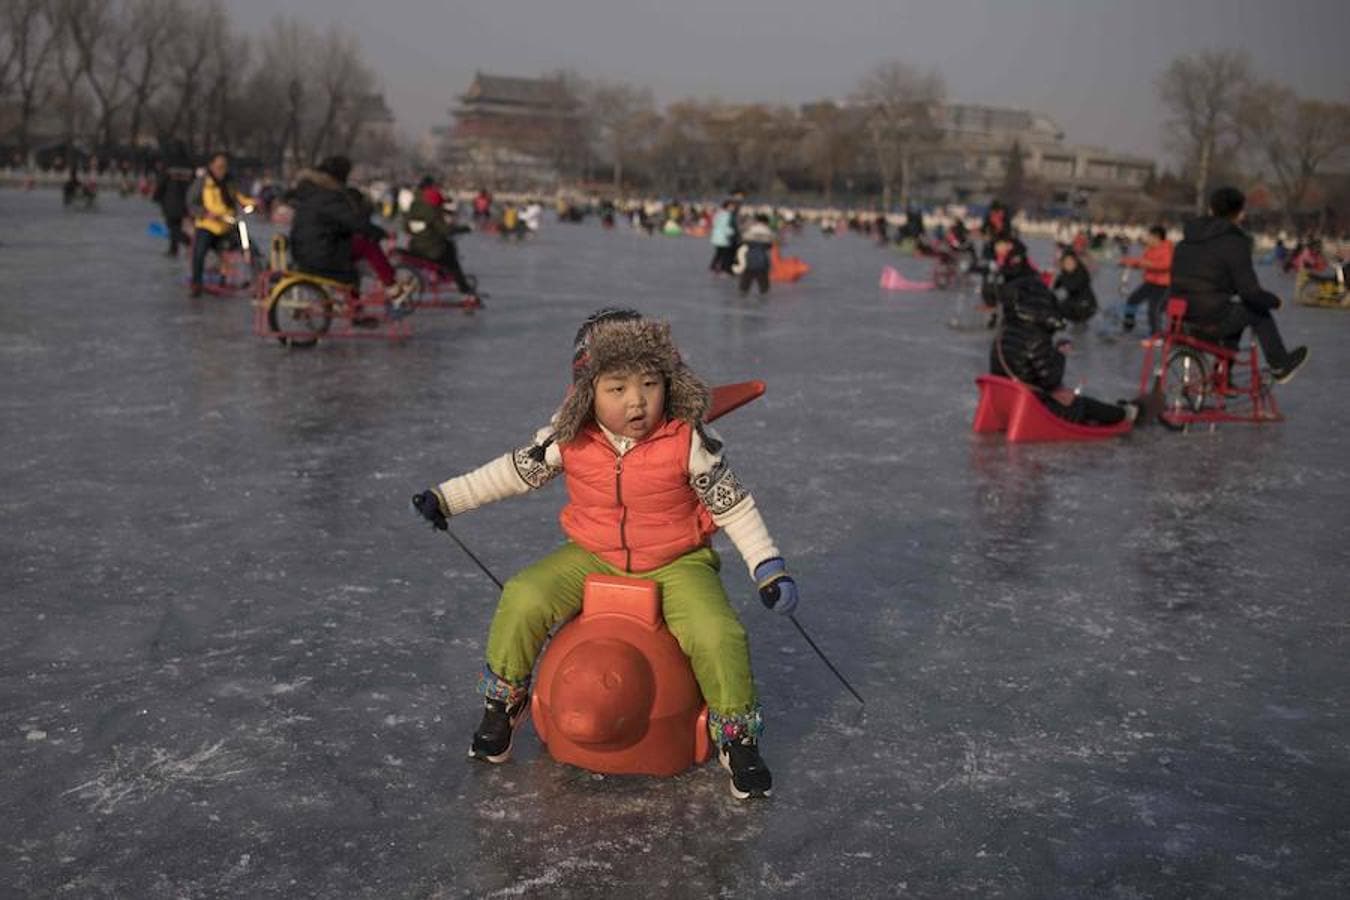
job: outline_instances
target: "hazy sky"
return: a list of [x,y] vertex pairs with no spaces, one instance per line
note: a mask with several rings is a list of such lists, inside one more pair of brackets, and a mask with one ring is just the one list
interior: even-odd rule
[[874,0],[459,0],[225,0],[237,27],[247,32],[263,31],[274,12],[296,15],[323,27],[335,19],[358,34],[368,60],[378,73],[401,130],[412,137],[449,120],[447,110],[478,69],[492,73],[531,76],[565,66],[586,76],[622,79],[651,87],[662,102],[689,96],[794,104],[824,97],[844,98],[871,64],[892,58],[943,71],[952,100],[1013,106],[1046,112],[1059,122],[1069,140],[1162,158],[1164,152],[1153,78],[1177,54],[1214,46],[1248,49],[1260,73],[1321,99],[1350,99],[1350,0],[925,0],[921,2]]

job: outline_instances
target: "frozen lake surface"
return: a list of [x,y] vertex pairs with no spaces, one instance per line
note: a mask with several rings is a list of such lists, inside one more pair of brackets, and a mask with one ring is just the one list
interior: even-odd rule
[[[251,336],[245,300],[187,299],[182,271],[146,233],[151,206],[106,195],[97,214],[62,213],[57,193],[0,192],[0,470],[4,523],[0,563],[0,895],[80,898],[581,896],[1008,897],[1335,897],[1350,894],[1350,725],[1347,721],[1350,315],[1292,307],[1278,314],[1290,343],[1311,344],[1311,365],[1279,393],[1287,423],[1181,436],[1154,429],[1108,445],[1010,447],[969,433],[989,335],[949,331],[950,296],[878,293],[883,263],[923,277],[927,266],[856,238],[804,235],[788,249],[816,266],[804,282],[745,300],[707,274],[708,243],[551,223],[524,246],[471,235],[461,253],[491,296],[483,313],[420,311],[408,344],[336,342],[297,352]],[[669,318],[689,363],[711,382],[764,378],[768,395],[718,424],[804,591],[799,618],[868,700],[863,714],[785,621],[761,609],[737,555],[721,538],[725,582],[747,626],[768,725],[763,751],[777,778],[772,801],[738,804],[714,764],[668,780],[595,776],[551,761],[527,727],[512,763],[495,768],[464,759],[480,707],[474,688],[496,592],[467,558],[411,515],[409,495],[524,442],[563,396],[574,328],[594,308],[617,303]],[[454,529],[502,577],[555,545],[561,488],[458,518]],[[1140,349],[1081,339],[1068,378],[1109,399],[1131,395]],[[1288,297],[1292,283],[1263,269],[1268,285]],[[1102,272],[1098,294],[1114,299],[1113,271]]]

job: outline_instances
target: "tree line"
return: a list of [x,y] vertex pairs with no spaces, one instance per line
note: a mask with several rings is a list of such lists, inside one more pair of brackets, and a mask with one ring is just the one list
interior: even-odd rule
[[194,156],[223,147],[271,165],[312,161],[328,153],[349,149],[361,139],[377,80],[354,35],[336,24],[322,31],[300,20],[277,16],[260,35],[242,34],[218,0],[0,0],[0,139],[10,159],[27,160],[40,141],[74,157],[79,146],[103,159],[144,157],[146,150],[179,142],[187,153]]
[[[308,164],[334,151],[389,166],[404,164],[390,132],[366,127],[384,111],[372,101],[379,83],[354,34],[335,24],[323,30],[293,18],[277,17],[257,34],[242,33],[218,0],[0,0],[0,147],[9,159],[27,160],[40,142],[71,156],[79,146],[103,158],[148,157],[177,142],[193,157],[219,147],[279,168]],[[946,90],[941,73],[890,60],[868,70],[842,102],[827,100],[795,107],[686,99],[659,107],[649,89],[622,81],[585,79],[572,72],[556,73],[560,104],[570,111],[554,128],[520,136],[521,149],[546,158],[564,178],[680,194],[708,194],[734,186],[759,194],[791,188],[818,192],[828,203],[837,190],[879,195],[884,208],[906,204],[934,174],[933,165],[954,138],[940,126]],[[1220,181],[1269,184],[1282,211],[1291,219],[1314,203],[1318,179],[1349,165],[1350,104],[1305,98],[1259,74],[1243,51],[1209,50],[1179,57],[1155,78],[1155,91],[1167,117],[1162,128],[1179,170],[1156,180],[1161,193],[1175,192],[1179,176],[1187,184],[1185,201],[1201,209],[1209,189]],[[1022,180],[1019,145],[1005,166]]]
[[1156,78],[1157,94],[1168,114],[1164,135],[1181,163],[1182,172],[1191,185],[1194,210],[1202,213],[1208,192],[1216,183],[1263,180],[1269,183],[1286,219],[1292,222],[1308,208],[1317,176],[1332,172],[1344,174],[1350,165],[1350,104],[1301,97],[1285,86],[1259,75],[1245,50],[1206,50],[1177,58]]

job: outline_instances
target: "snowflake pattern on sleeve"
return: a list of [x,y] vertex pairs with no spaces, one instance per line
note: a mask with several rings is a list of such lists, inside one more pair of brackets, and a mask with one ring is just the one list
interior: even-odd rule
[[522,481],[532,489],[536,489],[544,485],[562,472],[562,468],[549,464],[546,460],[546,447],[538,444],[516,449],[512,457],[516,471]]
[[719,460],[709,472],[695,476],[692,480],[692,486],[706,508],[715,516],[726,514],[750,494],[739,481],[725,461]]

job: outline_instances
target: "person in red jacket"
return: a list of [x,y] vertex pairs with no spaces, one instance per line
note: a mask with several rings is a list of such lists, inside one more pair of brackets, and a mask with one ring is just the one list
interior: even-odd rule
[[666,323],[645,319],[632,310],[604,309],[587,319],[575,336],[572,388],[548,426],[540,429],[529,444],[414,497],[414,507],[437,528],[447,528],[447,519],[494,501],[529,492],[562,475],[569,499],[559,518],[567,543],[506,581],[491,627],[480,688],[486,699],[483,718],[473,737],[469,756],[497,764],[509,758],[514,727],[527,708],[534,664],[552,628],[579,612],[585,577],[592,573],[640,576],[660,584],[665,621],[687,655],[709,710],[709,728],[723,766],[731,773],[731,792],[739,799],[769,795],[773,780],[757,748],[764,723],[752,676],[746,634],[721,585],[719,557],[709,543],[716,529],[724,530],[745,561],[766,607],[788,615],[798,604],[798,592],[751,496],[727,464],[722,440],[702,423],[710,402],[710,390],[683,364]]
[[1122,266],[1142,269],[1143,281],[1127,298],[1122,324],[1125,331],[1134,329],[1137,307],[1145,303],[1150,334],[1158,334],[1161,328],[1162,311],[1168,294],[1174,248],[1163,226],[1156,225],[1150,228],[1144,239],[1144,253],[1138,257],[1122,257],[1118,263]]

